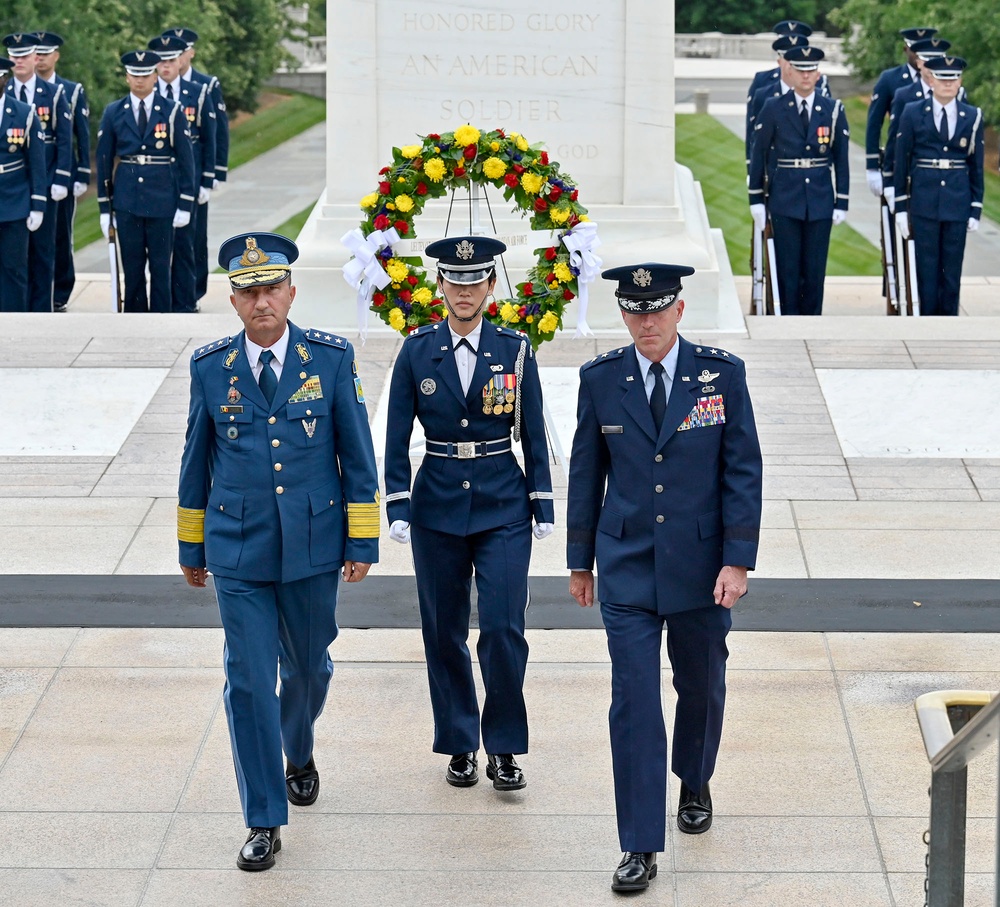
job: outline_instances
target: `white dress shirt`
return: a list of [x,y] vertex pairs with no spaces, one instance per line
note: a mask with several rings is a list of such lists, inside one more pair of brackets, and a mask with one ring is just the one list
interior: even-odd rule
[[147,118],[147,123],[150,121],[152,114],[153,93],[151,93],[141,100],[130,92],[130,99],[136,124],[138,125],[140,105],[144,105],[146,110]]
[[34,99],[36,87],[36,75],[34,73],[26,82],[22,82],[14,78],[14,86],[13,90],[15,99],[21,101],[21,88],[23,84],[26,91],[27,104],[34,105]]
[[811,117],[813,106],[815,99],[815,92],[811,92],[807,97],[802,97],[796,94],[795,99],[796,105],[796,109],[800,116],[803,103],[805,103],[808,116]]
[[172,100],[175,102],[180,102],[181,89],[182,81],[180,77],[169,83],[162,78],[158,76],[156,92],[166,99],[167,97],[167,85],[170,85],[173,96]]
[[947,117],[948,131],[949,139],[954,137],[956,131],[958,115],[957,108],[957,104],[954,99],[945,106],[932,97],[932,114],[935,127],[940,128],[941,112],[943,108]]
[[[664,370],[662,379],[665,386],[666,395],[665,399],[669,401],[674,376],[676,371],[679,352],[679,342],[675,339],[674,344],[661,361]],[[651,398],[655,377],[650,370],[653,361],[648,359],[636,348],[635,352],[643,379],[647,401]]]
[[[287,323],[283,335],[268,349],[275,355],[270,365],[276,376],[280,380],[284,361],[286,357],[290,334]],[[249,337],[245,335],[245,344],[248,360],[255,379],[259,382],[260,373],[263,367],[260,361],[260,356],[265,348],[253,342]]]
[[[449,327],[459,376],[462,384],[463,393],[468,394],[476,364],[478,351],[480,343],[483,320],[464,338]],[[467,340],[474,350],[462,345],[459,349],[458,344],[463,339]]]

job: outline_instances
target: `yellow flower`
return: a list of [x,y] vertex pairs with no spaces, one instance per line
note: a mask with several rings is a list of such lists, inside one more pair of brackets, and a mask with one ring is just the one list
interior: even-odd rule
[[529,146],[527,141],[522,135],[518,134],[511,135],[519,151],[523,152],[528,150]]
[[574,278],[568,265],[564,262],[558,262],[553,269],[553,272],[559,281],[566,282],[570,281]]
[[553,279],[548,285],[550,291],[555,291],[560,285],[559,280]]
[[525,319],[527,323],[531,324],[534,320],[534,316],[532,315],[527,315]]
[[495,152],[500,150],[500,146],[499,142],[493,141],[490,145],[491,150]]
[[557,207],[555,208],[551,208],[548,213],[553,223],[558,224],[566,223],[570,217],[570,210],[562,207]]
[[405,326],[406,320],[401,308],[395,307],[389,311],[388,324],[394,330],[399,331]]
[[414,303],[424,304],[430,302],[433,297],[432,291],[427,287],[420,287],[412,293],[411,299]]
[[420,144],[403,145],[399,150],[404,158],[411,159],[416,157],[420,154],[422,147]]
[[545,180],[539,175],[527,172],[521,175],[521,186],[528,194],[538,194],[544,184]]
[[483,171],[487,178],[492,179],[497,179],[503,176],[507,169],[507,165],[500,159],[494,156],[487,159],[483,165]]
[[361,199],[360,203],[360,207],[364,209],[370,209],[376,206],[378,199],[378,194],[373,192],[368,194]]
[[454,133],[455,141],[460,145],[465,146],[479,142],[480,137],[480,131],[470,125],[466,124],[458,128]]
[[433,158],[424,163],[424,171],[428,178],[434,182],[440,182],[446,173],[446,166],[441,158]]
[[396,208],[401,212],[405,213],[410,211],[413,207],[413,199],[409,196],[404,194],[396,196],[395,201]]
[[558,325],[558,319],[554,313],[550,311],[544,314],[540,319],[537,326],[538,333],[553,333],[556,329]]
[[392,280],[400,282],[406,279],[408,272],[408,266],[403,262],[396,259],[391,259],[387,264],[386,270]]
[[406,178],[402,176],[401,176],[397,178],[397,182],[400,183],[404,183],[406,182]]
[[396,210],[396,206],[393,202],[389,202],[387,203],[386,204],[386,209],[389,210]]
[[590,220],[589,216],[585,214],[579,216],[579,221],[582,222],[589,222]]
[[520,318],[518,309],[508,302],[503,304],[500,310],[500,315],[503,321],[509,323],[517,323]]

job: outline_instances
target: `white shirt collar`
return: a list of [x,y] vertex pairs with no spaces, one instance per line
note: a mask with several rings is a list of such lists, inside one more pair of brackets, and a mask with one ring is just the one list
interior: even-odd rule
[[21,82],[15,78],[13,79],[14,91],[14,95],[16,99],[20,100],[21,86],[25,87],[28,99],[28,103],[33,103],[36,85],[36,74],[34,74],[25,82]]
[[180,78],[184,81],[192,81],[193,67],[189,67],[185,73],[181,74]]
[[[464,339],[468,341],[472,348],[478,352],[484,320],[483,318],[479,323]],[[451,335],[452,343],[452,347],[455,348],[463,337],[455,332],[449,324],[449,331]]]
[[165,90],[168,83],[172,88],[174,97],[173,100],[178,101],[180,94],[182,81],[180,77],[169,83],[158,75],[156,94],[165,95]]
[[46,79],[42,80],[50,84],[57,84],[57,80],[55,71],[54,70],[50,78]]
[[912,80],[917,81],[919,77],[918,72],[914,67],[907,62],[906,65],[907,69]]
[[805,102],[807,106],[807,111],[811,115],[815,101],[815,90],[807,96],[803,97],[797,94],[795,96],[796,109],[801,111],[802,103]]
[[129,99],[137,117],[138,115],[138,110],[140,105],[145,105],[147,111],[147,115],[151,114],[152,110],[153,92],[147,95],[145,99],[140,99],[132,93],[130,92]]
[[[672,382],[675,374],[679,355],[680,341],[678,336],[671,348],[661,361],[668,381]],[[642,375],[643,383],[646,383],[650,366],[652,365],[652,361],[646,358],[636,347],[635,352]]]
[[[290,334],[288,324],[280,338],[269,348],[279,365],[283,366],[286,357]],[[248,360],[252,370],[256,371],[260,356],[265,348],[257,344],[245,335],[245,344]]]
[[782,95],[786,94],[787,92],[792,90],[792,87],[782,80],[778,80],[780,81],[780,88]]

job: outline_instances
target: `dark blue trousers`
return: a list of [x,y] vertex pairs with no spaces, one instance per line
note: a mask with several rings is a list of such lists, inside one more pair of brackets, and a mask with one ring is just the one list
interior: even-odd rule
[[[124,280],[124,312],[171,312],[171,262],[174,234],[171,217],[161,218],[145,218],[126,212],[116,212],[117,230]],[[148,261],[150,276],[150,290],[148,296],[146,285],[146,268]]]
[[806,221],[772,214],[771,219],[774,241],[781,309],[782,315],[820,315],[822,311],[826,267],[832,223],[832,219]]
[[0,312],[28,312],[28,274],[29,234],[24,217],[9,221],[0,221]]
[[910,220],[915,256],[921,315],[940,315],[957,316],[959,308],[960,284],[967,234],[967,221],[942,221],[910,215]]
[[[260,583],[216,576],[214,581],[225,637],[224,661],[226,680],[223,699],[229,726],[235,770],[246,827],[272,827],[287,824],[288,813],[282,751],[295,766],[303,767],[312,755],[315,723],[323,709],[334,667],[327,650],[338,634],[335,614],[340,574],[336,571],[289,583]],[[280,675],[280,694],[274,692]]]
[[57,204],[50,197],[47,201],[42,224],[36,231],[29,233],[28,277],[28,312],[51,312],[53,308],[53,296],[56,248]]
[[208,262],[208,214],[209,202],[204,205],[194,205],[192,216],[192,223],[194,227],[194,236],[193,240],[195,267],[195,300],[200,300],[207,292]]
[[56,214],[55,262],[54,285],[54,302],[60,306],[68,302],[75,284],[75,273],[73,249],[73,225],[76,211],[77,201],[71,191],[67,198],[55,204]]
[[[194,223],[190,223],[187,227],[175,230],[171,271],[172,303],[172,312],[195,312],[196,297],[195,295],[196,269],[194,243],[196,229]],[[197,213],[193,211],[192,218],[196,217]]]
[[[479,750],[481,728],[485,752],[495,754],[528,752],[527,716],[522,690],[529,649],[524,634],[528,598],[527,577],[531,548],[531,520],[526,520],[467,536],[450,535],[412,524],[411,535],[423,637],[435,725],[433,751],[452,755]],[[471,610],[471,581],[474,570],[478,596],[479,638],[477,649],[485,692],[481,721],[467,640]]]
[[636,607],[601,603],[612,666],[612,702],[609,718],[619,836],[621,851],[646,852],[665,850],[667,742],[662,708],[660,656],[663,626],[667,627],[667,649],[677,694],[671,770],[690,788],[698,791],[713,775],[721,737],[725,700],[725,667],[728,651],[725,640],[732,623],[731,610],[717,606],[664,615]]

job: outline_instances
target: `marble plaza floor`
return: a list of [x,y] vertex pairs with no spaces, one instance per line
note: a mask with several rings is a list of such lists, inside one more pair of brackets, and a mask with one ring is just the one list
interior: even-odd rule
[[[603,633],[593,630],[533,630],[526,688],[533,734],[524,793],[499,795],[485,782],[463,791],[443,783],[444,759],[429,752],[430,715],[419,633],[411,629],[345,629],[332,648],[337,669],[316,744],[323,791],[315,807],[293,810],[275,870],[255,876],[237,871],[234,859],[243,834],[221,701],[221,630],[184,628],[106,629],[11,627],[0,630],[0,817],[7,832],[0,858],[0,903],[21,907],[58,904],[125,905],[588,905],[620,902],[608,887],[618,854],[606,719],[611,684]],[[872,281],[830,281],[824,319],[751,319],[746,335],[694,338],[745,358],[765,457],[765,511],[758,575],[766,578],[995,579],[1000,547],[1000,292],[995,278],[974,278],[963,288],[965,318],[884,319]],[[918,694],[939,688],[1000,689],[996,639],[955,628],[949,633],[732,632],[727,721],[713,790],[717,820],[709,834],[691,839],[674,831],[643,903],[677,906],[921,905],[929,772],[911,702]],[[173,509],[187,400],[187,360],[195,346],[237,330],[222,280],[215,278],[198,317],[104,315],[107,283],[83,279],[66,316],[7,315],[0,324],[0,388],[7,412],[0,444],[0,503],[7,514],[0,575],[54,576],[172,575],[177,571]],[[997,755],[994,751],[971,769],[968,905],[991,904]],[[555,440],[568,452],[575,366],[626,339],[619,334],[583,340],[558,339],[540,352]],[[400,340],[374,332],[357,355],[377,439],[384,385]],[[563,576],[565,477],[555,465],[558,529],[534,548],[533,576]],[[408,549],[384,540],[379,574],[412,576]],[[664,675],[668,719],[673,693]]]

